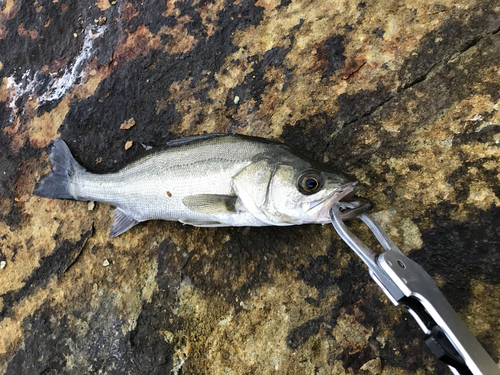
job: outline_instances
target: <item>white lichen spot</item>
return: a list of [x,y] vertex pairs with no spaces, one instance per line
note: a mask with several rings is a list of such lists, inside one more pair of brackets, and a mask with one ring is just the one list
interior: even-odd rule
[[75,62],[72,67],[66,67],[63,76],[54,80],[51,84],[51,86],[47,92],[41,96],[39,98],[40,105],[48,101],[60,99],[79,79],[83,78],[84,74],[83,69],[87,61],[93,56],[94,52],[93,50],[94,40],[101,36],[104,32],[106,28],[105,26],[100,26],[96,28],[86,31],[84,42],[81,53],[76,57]]
[[479,132],[483,130],[483,129],[488,127],[491,126],[498,126],[499,124],[492,122],[486,122],[482,124],[475,130],[475,132]]
[[4,269],[6,266],[6,261],[0,261],[0,269]]
[[238,104],[240,99],[239,96],[235,96],[234,100],[234,104]]
[[24,72],[19,83],[15,79],[13,76],[7,77],[7,90],[9,93],[8,101],[8,105],[12,111],[9,120],[10,123],[12,123],[14,119],[14,115],[17,111],[16,101],[20,96],[28,95],[34,91],[38,87],[37,82],[38,72],[34,73],[33,79],[30,79],[31,74],[31,70],[28,69],[26,72]]
[[173,357],[173,366],[172,370],[171,370],[174,375],[178,375],[185,361],[183,358],[177,355]]
[[164,339],[168,344],[172,343],[174,336],[174,334],[172,332],[168,331],[164,330],[166,331],[162,331],[163,337],[164,335]]
[[[60,76],[60,72],[55,72],[50,74],[51,78],[44,91],[38,98],[39,105],[62,98],[64,94],[70,90],[84,75],[83,69],[88,61],[94,54],[94,40],[103,35],[106,28],[105,26],[87,28],[81,52],[74,60],[73,66],[68,66],[64,69],[64,73]],[[9,106],[12,110],[10,122],[14,121],[14,115],[17,111],[16,102],[19,97],[24,96],[33,96],[44,84],[44,80],[39,80],[39,72],[32,73],[30,69],[24,72],[19,81],[13,76],[7,77],[7,89],[9,92]]]

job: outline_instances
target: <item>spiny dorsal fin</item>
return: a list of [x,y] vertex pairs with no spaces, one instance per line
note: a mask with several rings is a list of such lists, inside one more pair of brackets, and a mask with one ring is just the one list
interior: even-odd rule
[[212,138],[227,136],[229,134],[223,133],[212,133],[210,134],[204,134],[185,137],[167,142],[167,146],[177,146],[197,141]]

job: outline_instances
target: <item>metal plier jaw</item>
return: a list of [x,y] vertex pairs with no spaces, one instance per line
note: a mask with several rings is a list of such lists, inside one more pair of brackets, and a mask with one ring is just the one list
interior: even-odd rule
[[343,221],[342,217],[350,217],[345,213],[350,209],[349,202],[336,202],[330,210],[330,216],[333,225],[340,236],[368,267],[370,275],[394,304],[405,306],[425,333],[426,343],[437,358],[448,364],[453,374],[494,375],[500,375],[500,369],[487,353],[451,306],[432,279],[421,266],[404,255],[374,219],[363,212],[358,216],[369,228],[378,240],[385,251],[379,256],[371,250],[347,228]]

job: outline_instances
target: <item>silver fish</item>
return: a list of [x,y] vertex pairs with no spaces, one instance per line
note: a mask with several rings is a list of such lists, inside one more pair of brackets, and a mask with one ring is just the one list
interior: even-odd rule
[[[313,223],[325,224],[330,222],[328,211],[335,201],[348,200],[353,194],[356,183],[348,180],[344,175],[331,171],[326,165],[320,164],[298,154],[285,145],[261,138],[236,135],[211,134],[184,138],[170,142],[160,150],[154,150],[116,173],[104,174],[89,173],[75,161],[66,143],[60,139],[56,139],[51,143],[49,155],[52,171],[42,177],[35,187],[34,194],[41,197],[104,202],[115,206],[109,237],[116,237],[143,221],[158,219],[179,221],[186,224],[203,227],[236,226],[282,226]],[[351,214],[368,208],[365,201],[350,201]]]

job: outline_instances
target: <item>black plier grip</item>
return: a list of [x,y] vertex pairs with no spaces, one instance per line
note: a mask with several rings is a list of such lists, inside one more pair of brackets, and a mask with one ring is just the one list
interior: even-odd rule
[[434,354],[449,366],[453,373],[463,375],[500,375],[500,369],[480,344],[443,295],[433,280],[420,265],[405,256],[374,219],[364,213],[358,216],[369,228],[378,240],[385,251],[379,256],[371,250],[347,228],[342,218],[350,207],[341,202],[336,202],[330,210],[330,216],[333,225],[340,236],[368,267],[370,275],[394,304],[405,306],[417,322],[426,335],[426,343]]

